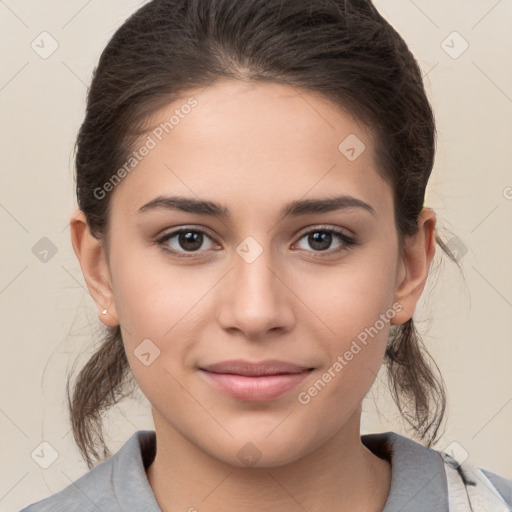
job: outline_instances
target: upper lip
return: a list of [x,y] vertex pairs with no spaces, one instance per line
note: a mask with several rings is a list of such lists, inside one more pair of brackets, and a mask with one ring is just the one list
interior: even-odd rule
[[200,368],[210,372],[218,373],[235,374],[245,376],[254,376],[299,373],[313,368],[304,366],[278,360],[266,360],[258,362],[254,362],[239,359],[235,360],[229,360],[216,363],[206,366]]

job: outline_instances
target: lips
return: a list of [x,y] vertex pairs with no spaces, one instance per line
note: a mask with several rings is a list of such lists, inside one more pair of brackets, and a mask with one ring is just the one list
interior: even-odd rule
[[266,360],[258,363],[242,360],[230,360],[209,365],[201,368],[202,369],[214,373],[232,374],[246,376],[257,376],[300,373],[313,368],[302,366],[278,360]]
[[200,368],[200,373],[207,382],[217,390],[239,400],[258,402],[271,400],[277,398],[297,386],[315,369],[308,367],[277,360],[267,360],[257,363],[240,360],[231,360],[217,363]]

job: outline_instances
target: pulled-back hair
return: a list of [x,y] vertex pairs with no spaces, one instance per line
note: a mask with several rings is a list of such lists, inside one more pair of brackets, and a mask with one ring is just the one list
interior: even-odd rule
[[[434,163],[436,133],[434,115],[425,92],[420,68],[403,39],[368,0],[153,0],[141,7],[115,33],[102,53],[88,93],[86,115],[76,141],[76,191],[79,208],[83,211],[92,234],[107,247],[110,195],[100,200],[96,193],[126,161],[150,116],[192,88],[209,86],[215,80],[223,78],[287,84],[299,90],[317,93],[352,114],[374,134],[378,171],[393,189],[395,221],[401,253],[405,250],[405,237],[416,234],[418,217],[424,205],[425,191]],[[107,327],[100,347],[79,373],[71,393],[68,375],[67,397],[74,439],[90,469],[97,460],[110,454],[103,438],[102,414],[128,395],[133,379],[123,345],[120,327]],[[402,415],[413,428],[416,435],[429,446],[434,443],[445,412],[446,400],[443,378],[434,373],[438,368],[426,349],[411,317],[405,324],[391,327],[384,359],[391,393]],[[452,260],[456,260],[436,231],[436,242]]]

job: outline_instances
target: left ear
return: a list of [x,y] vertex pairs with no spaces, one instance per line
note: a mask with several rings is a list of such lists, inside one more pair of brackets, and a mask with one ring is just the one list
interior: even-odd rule
[[428,275],[429,269],[435,253],[436,243],[435,237],[436,217],[434,211],[429,208],[423,208],[418,218],[418,232],[414,235],[406,237],[406,247],[397,276],[397,287],[394,300],[402,305],[402,309],[390,320],[390,324],[397,325],[403,324],[412,317],[424,288]]

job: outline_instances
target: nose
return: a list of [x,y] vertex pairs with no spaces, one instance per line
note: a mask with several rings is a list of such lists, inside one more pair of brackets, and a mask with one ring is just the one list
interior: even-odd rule
[[294,314],[292,306],[293,293],[286,285],[286,278],[283,265],[278,263],[272,256],[272,251],[250,240],[245,247],[242,242],[233,255],[232,266],[223,285],[219,305],[219,321],[224,329],[241,332],[249,339],[259,339],[268,337],[268,331],[289,331],[294,323]]

